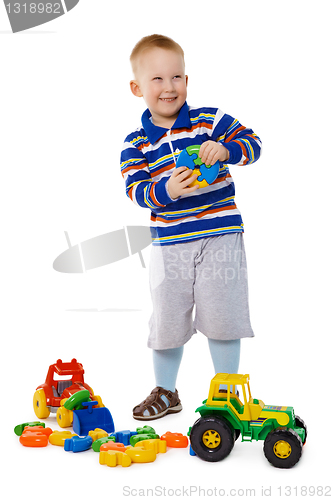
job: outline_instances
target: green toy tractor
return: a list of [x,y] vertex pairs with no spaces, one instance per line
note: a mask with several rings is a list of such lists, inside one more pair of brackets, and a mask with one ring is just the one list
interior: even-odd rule
[[[264,440],[264,455],[272,465],[279,468],[291,468],[299,461],[307,435],[307,429],[303,421],[295,415],[293,407],[285,406],[267,406],[260,400],[252,398],[249,383],[249,375],[219,373],[212,379],[208,397],[197,410],[201,416],[189,430],[192,451],[202,459],[206,461],[215,462],[224,459],[231,451],[237,438],[241,435],[243,441]],[[228,388],[221,390],[220,385]]]

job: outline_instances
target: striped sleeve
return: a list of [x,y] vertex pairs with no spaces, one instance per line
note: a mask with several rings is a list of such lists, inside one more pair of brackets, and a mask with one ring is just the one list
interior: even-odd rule
[[212,135],[212,140],[214,140],[222,143],[225,148],[229,151],[229,157],[228,164],[245,165],[253,163],[259,159],[261,152],[261,142],[259,137],[250,129],[240,124],[240,122],[229,115],[223,113],[219,110],[217,110],[213,126]]
[[142,152],[130,142],[126,139],[121,155],[121,172],[125,182],[127,196],[136,204],[143,207],[147,207],[153,210],[164,206],[173,201],[170,197],[167,191],[166,184],[169,177],[165,177],[156,182],[152,180],[147,160]]

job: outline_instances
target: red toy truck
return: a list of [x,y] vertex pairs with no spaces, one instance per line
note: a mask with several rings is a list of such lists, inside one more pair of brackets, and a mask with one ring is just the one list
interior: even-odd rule
[[[84,370],[82,364],[77,362],[74,357],[71,362],[65,363],[60,359],[54,364],[50,366],[46,378],[45,383],[38,386],[34,395],[33,404],[35,413],[38,419],[44,419],[48,417],[50,412],[57,413],[57,418],[58,422],[61,427],[67,426],[64,421],[60,422],[62,418],[62,411],[65,410],[61,404],[62,401],[67,399],[77,392],[83,390],[88,390],[90,394],[90,398],[98,402],[98,406],[104,406],[100,397],[95,396],[91,387],[84,382]],[[54,377],[55,374],[62,377],[67,376],[70,378],[63,380],[55,380]]]

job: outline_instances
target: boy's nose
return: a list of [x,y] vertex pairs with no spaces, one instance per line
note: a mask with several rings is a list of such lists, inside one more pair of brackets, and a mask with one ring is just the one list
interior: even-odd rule
[[163,89],[167,92],[173,92],[174,90],[175,89],[173,80],[170,80],[165,82],[165,89]]

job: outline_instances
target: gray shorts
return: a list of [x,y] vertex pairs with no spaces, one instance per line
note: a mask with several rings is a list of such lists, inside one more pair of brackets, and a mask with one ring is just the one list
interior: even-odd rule
[[[231,340],[254,336],[251,326],[249,314],[246,259],[242,233],[231,233],[219,236],[196,240],[191,242],[165,246],[152,246],[150,267],[150,285],[153,304],[153,313],[149,323],[150,331],[148,346],[154,349],[165,349],[178,347],[185,344],[191,337],[198,330],[210,339]],[[195,312],[195,317],[193,322],[193,312]]]

